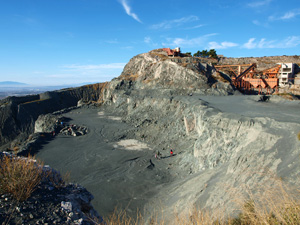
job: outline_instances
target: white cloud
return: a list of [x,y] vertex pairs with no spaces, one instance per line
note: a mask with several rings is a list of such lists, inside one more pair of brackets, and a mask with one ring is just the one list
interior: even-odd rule
[[256,49],[256,48],[260,49],[273,48],[291,48],[296,47],[300,45],[300,36],[291,36],[281,40],[269,40],[269,41],[264,38],[261,39],[256,41],[256,38],[250,38],[247,43],[243,44],[242,48],[252,49]]
[[298,16],[299,14],[300,16],[300,9],[296,9],[289,11],[284,14],[285,15],[279,16],[269,16],[268,19],[270,21],[275,21],[280,20],[284,21],[292,19]]
[[138,18],[138,16],[136,14],[131,11],[131,8],[128,3],[127,0],[119,0],[119,1],[122,5],[124,9],[127,14],[128,15],[130,16],[137,21],[141,23],[143,22]]
[[78,78],[81,76],[79,75],[72,74],[62,73],[61,74],[59,73],[55,74],[51,74],[44,77],[46,77],[59,79],[63,79],[70,78],[68,79],[72,78],[75,79],[73,78]]
[[105,43],[112,44],[117,44],[120,42],[116,39],[112,39],[110,40],[106,40]]
[[112,64],[107,64],[89,65],[80,65],[74,64],[68,65],[64,65],[63,68],[77,70],[93,70],[110,69],[123,69],[125,65],[125,63],[110,63]]
[[195,26],[184,28],[186,30],[197,29],[204,26],[205,25],[201,24]]
[[154,29],[172,29],[170,28],[181,26],[186,23],[197,21],[200,19],[196,16],[190,15],[192,16],[185,17],[179,18],[181,19],[176,19],[162,22],[158,24],[153,25],[149,28]]
[[244,44],[243,47],[249,49],[257,48],[256,47],[256,43],[254,43],[255,39],[256,38],[250,38],[247,43]]
[[199,47],[204,46],[206,41],[207,41],[209,37],[217,35],[216,33],[214,33],[205,35],[195,38],[190,39],[184,38],[166,38],[167,42],[161,44],[164,46],[181,47]]
[[282,42],[284,43],[284,47],[288,48],[297,47],[299,44],[300,46],[300,36],[291,36],[287,38]]
[[282,16],[279,18],[282,20],[288,20],[293,18],[299,15],[300,15],[300,9],[295,9],[297,10],[290,11],[286,13]]
[[145,37],[144,40],[144,42],[148,44],[152,42],[152,39],[149,37]]
[[122,47],[121,48],[121,49],[126,50],[131,50],[135,48],[132,46],[124,46]]
[[220,44],[216,42],[209,42],[209,49],[225,49],[238,46],[238,44],[231,42],[221,42]]
[[147,44],[155,47],[159,45],[153,41],[151,37],[148,36],[144,38],[144,43],[146,43]]
[[271,3],[273,0],[263,0],[259,1],[255,1],[247,4],[249,7],[256,8],[265,6]]

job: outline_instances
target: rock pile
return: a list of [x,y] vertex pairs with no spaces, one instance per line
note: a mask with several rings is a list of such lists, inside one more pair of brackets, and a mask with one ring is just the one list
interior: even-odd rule
[[63,127],[60,131],[60,134],[72,136],[79,136],[87,134],[88,130],[87,128],[88,127],[75,125],[71,124],[73,125],[68,125]]
[[95,224],[95,220],[100,223],[101,219],[90,203],[93,197],[86,189],[79,185],[71,183],[65,184],[59,173],[48,166],[44,166],[42,171],[46,174],[54,174],[55,178],[51,179],[53,176],[45,176],[30,197],[24,201],[16,201],[11,194],[3,193],[0,196],[0,224],[87,224],[85,225]]

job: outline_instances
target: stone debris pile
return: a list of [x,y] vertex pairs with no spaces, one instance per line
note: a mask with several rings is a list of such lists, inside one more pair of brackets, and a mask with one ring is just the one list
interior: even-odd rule
[[[44,177],[43,178],[29,198],[23,201],[17,201],[11,194],[2,192],[0,195],[0,224],[53,224],[86,225],[92,225],[101,224],[103,220],[92,206],[91,202],[94,196],[84,188],[78,184],[68,183],[63,180],[59,172],[48,166],[42,166]],[[6,153],[0,153],[0,160],[4,155],[9,155]],[[23,158],[21,159],[28,160],[27,158]],[[11,157],[15,157],[12,154]]]
[[73,125],[72,123],[72,125],[68,125],[63,127],[60,131],[60,134],[71,136],[81,136],[87,134],[88,130],[88,128],[84,126]]

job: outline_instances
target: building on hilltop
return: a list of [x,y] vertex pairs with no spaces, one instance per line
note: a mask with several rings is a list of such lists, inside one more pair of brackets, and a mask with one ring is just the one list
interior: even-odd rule
[[288,85],[292,83],[293,83],[295,68],[295,64],[293,63],[276,63],[282,66],[281,67],[278,73],[279,84],[280,88],[282,86]]
[[174,49],[166,48],[162,48],[164,49],[162,50],[166,52],[168,56],[174,56],[172,57],[177,56],[181,55],[180,54],[180,49],[181,48],[177,47]]

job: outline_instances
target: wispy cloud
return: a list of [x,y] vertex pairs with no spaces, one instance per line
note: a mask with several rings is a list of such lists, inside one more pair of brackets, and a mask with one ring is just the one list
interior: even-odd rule
[[117,44],[120,42],[116,39],[109,39],[111,40],[106,40],[105,43],[112,44]]
[[99,82],[108,81],[115,77],[120,75],[126,63],[111,63],[109,64],[88,64],[84,65],[76,64],[72,64],[64,65],[60,66],[59,70],[57,73],[53,73],[46,76],[44,77],[53,78],[60,80],[65,79],[69,83],[73,81],[78,82]]
[[134,48],[134,46],[132,46],[128,45],[130,46],[125,46],[121,47],[121,49],[126,50],[133,50]]
[[123,7],[126,13],[134,19],[139,22],[142,23],[142,22],[136,14],[132,12],[132,10],[130,6],[129,5],[127,0],[119,0],[119,1]]
[[148,36],[144,38],[144,43],[145,43],[154,47],[157,47],[159,45],[153,41],[151,37]]
[[202,27],[206,25],[200,24],[195,26],[183,28],[186,30],[189,30],[201,28]]
[[257,20],[253,20],[252,23],[258,26],[261,26],[267,28],[269,27],[269,23],[267,22],[261,22]]
[[166,42],[162,43],[163,46],[180,47],[203,47],[209,38],[209,37],[217,35],[216,33],[211,33],[213,34],[209,34],[205,35],[195,38],[190,39],[186,38],[168,38],[167,37]]
[[92,70],[109,69],[123,69],[125,65],[125,63],[113,63],[109,64],[105,64],[89,65],[80,65],[74,64],[68,65],[64,65],[63,68],[77,70]]
[[229,42],[221,42],[220,44],[216,42],[209,42],[209,47],[207,48],[212,49],[225,49],[238,46],[238,44],[237,43]]
[[247,4],[247,6],[254,8],[257,8],[265,6],[271,3],[273,0],[261,0],[259,1],[254,1]]
[[273,21],[280,20],[284,21],[292,19],[300,15],[300,8],[296,9],[295,9],[287,12],[281,16],[271,16],[267,19],[269,19],[269,21]]
[[259,39],[261,40],[256,40],[256,38],[250,38],[246,43],[242,45],[243,48],[252,49],[256,49],[256,48],[260,49],[275,48],[291,48],[296,47],[300,45],[300,36],[290,36],[282,40],[268,40],[264,38]]
[[55,74],[51,74],[44,77],[46,77],[58,79],[66,79],[66,78],[70,79],[79,78],[80,76],[79,74],[75,74],[61,73],[57,73]]
[[188,23],[200,20],[199,19],[197,16],[190,15],[192,16],[185,17],[179,18],[181,19],[177,19],[166,21],[164,21],[158,24],[155,24],[150,27],[152,29],[170,29],[172,28],[181,26],[187,23]]

